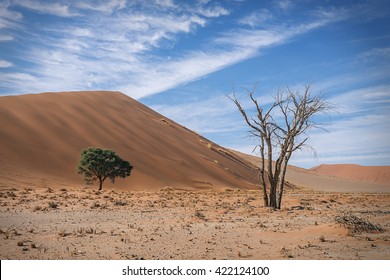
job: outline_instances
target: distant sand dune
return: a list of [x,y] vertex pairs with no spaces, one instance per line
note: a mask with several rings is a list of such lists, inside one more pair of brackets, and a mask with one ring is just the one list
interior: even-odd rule
[[[369,166],[347,165],[322,165],[318,167],[310,170],[293,166],[289,166],[287,171],[286,178],[288,182],[298,186],[320,191],[339,192],[381,192],[390,193],[390,166],[385,166],[375,167]],[[239,156],[244,158],[248,161],[257,166],[259,166],[260,162],[259,158],[255,156],[243,154],[239,152],[234,152]]]
[[363,166],[352,164],[323,164],[316,167],[309,169],[319,174],[337,177],[347,179],[359,181],[365,181],[380,184],[390,185],[390,166]]

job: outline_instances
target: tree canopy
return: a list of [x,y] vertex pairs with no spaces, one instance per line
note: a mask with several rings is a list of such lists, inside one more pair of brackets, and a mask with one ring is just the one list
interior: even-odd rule
[[96,181],[99,181],[99,190],[101,190],[104,182],[108,177],[114,184],[116,177],[124,178],[130,175],[133,167],[128,161],[122,159],[111,150],[98,148],[94,147],[90,147],[81,151],[81,158],[78,164],[77,168],[77,172],[84,175],[84,179],[87,184],[91,184]]

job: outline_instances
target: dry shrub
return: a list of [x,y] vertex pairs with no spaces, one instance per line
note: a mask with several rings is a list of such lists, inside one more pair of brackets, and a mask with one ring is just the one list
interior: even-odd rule
[[9,196],[8,197],[14,198],[18,196],[12,191],[8,191],[10,192],[7,192],[7,196],[5,196],[5,197]]
[[200,219],[205,220],[206,220],[206,216],[205,215],[202,211],[198,210],[195,211],[195,216]]
[[368,221],[358,217],[349,213],[348,213],[335,217],[335,221],[349,229],[351,232],[356,233],[375,231],[380,232],[384,230],[378,225],[373,224]]
[[50,201],[48,204],[50,208],[54,209],[58,208],[58,203],[54,201]]
[[114,204],[116,206],[126,206],[127,204],[127,202],[121,201],[115,201]]
[[100,203],[96,201],[92,203],[94,204],[91,205],[91,209],[95,209],[101,207]]

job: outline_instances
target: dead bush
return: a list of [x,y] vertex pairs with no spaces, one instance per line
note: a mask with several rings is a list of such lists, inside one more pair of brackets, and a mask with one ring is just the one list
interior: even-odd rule
[[361,218],[356,216],[349,213],[345,213],[347,214],[340,215],[335,217],[335,221],[349,229],[351,232],[356,233],[375,231],[380,232],[384,230],[378,225],[373,224],[370,222]]
[[58,203],[54,201],[50,201],[48,204],[50,208],[54,209],[58,208]]
[[205,215],[202,211],[198,210],[195,211],[195,216],[200,219],[205,220],[206,220],[206,216]]
[[126,206],[127,204],[127,202],[121,201],[115,201],[114,204],[116,206]]

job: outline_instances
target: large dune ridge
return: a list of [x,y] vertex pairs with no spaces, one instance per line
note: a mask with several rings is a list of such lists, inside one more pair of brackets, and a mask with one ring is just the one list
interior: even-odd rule
[[[188,188],[236,187],[247,189],[256,188],[257,173],[253,165],[225,149],[163,116],[137,101],[119,92],[96,91],[92,92],[71,92],[47,93],[0,97],[0,117],[1,121],[0,140],[0,167],[1,185],[6,186],[40,186],[57,187],[83,184],[83,177],[76,173],[76,166],[80,158],[80,150],[91,146],[111,149],[134,166],[131,176],[125,179],[118,179],[114,187],[125,189],[156,189],[164,187]],[[104,186],[111,186],[107,179]]]

